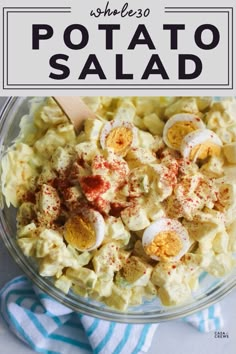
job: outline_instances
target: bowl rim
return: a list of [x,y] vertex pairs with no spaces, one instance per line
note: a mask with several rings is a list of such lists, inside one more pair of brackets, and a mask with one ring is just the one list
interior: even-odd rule
[[[154,323],[179,319],[191,315],[208,307],[219,301],[233,290],[236,286],[236,273],[233,277],[227,284],[220,284],[214,288],[198,302],[198,300],[189,304],[177,306],[163,306],[163,313],[157,313],[153,311],[148,313],[146,313],[144,309],[143,313],[132,313],[128,311],[122,312],[106,307],[105,309],[100,302],[100,306],[91,305],[90,303],[82,300],[75,303],[74,299],[65,294],[54,286],[48,279],[41,276],[34,270],[33,271],[29,261],[19,250],[14,242],[14,238],[9,238],[7,235],[7,227],[2,210],[1,208],[0,215],[0,235],[6,248],[13,259],[27,277],[41,290],[63,305],[74,311],[100,319],[123,323],[137,324]],[[1,148],[4,135],[1,131],[7,128],[5,125],[11,108],[20,97],[8,97],[5,102],[0,112],[0,146]],[[166,310],[171,310],[171,313],[166,313]],[[145,307],[145,304],[140,305]]]

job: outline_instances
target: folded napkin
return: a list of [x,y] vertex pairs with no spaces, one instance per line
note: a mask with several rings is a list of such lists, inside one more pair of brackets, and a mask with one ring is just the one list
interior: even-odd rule
[[[37,288],[24,276],[20,276],[9,282],[0,292],[0,312],[3,318],[13,332],[22,340],[38,352],[49,354],[99,353],[104,354],[135,354],[147,352],[150,348],[153,336],[159,324],[123,324],[96,319],[89,316],[76,313],[57,302]],[[206,332],[213,330],[219,330],[223,325],[219,303],[196,314],[186,317],[184,320],[191,324],[201,331]]]

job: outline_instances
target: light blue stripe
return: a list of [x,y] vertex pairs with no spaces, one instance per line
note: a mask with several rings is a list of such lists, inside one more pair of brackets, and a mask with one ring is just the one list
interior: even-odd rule
[[84,332],[84,328],[81,323],[82,322],[77,322],[77,323],[71,320],[67,321],[64,325],[69,326],[72,328],[76,328],[74,329],[80,330]]
[[86,332],[88,336],[88,337],[92,335],[95,330],[98,326],[99,325],[99,321],[98,319],[94,319],[93,323],[91,325],[86,331]]
[[111,338],[113,332],[116,325],[117,324],[113,322],[111,323],[110,324],[108,330],[105,336],[100,342],[94,349],[94,352],[95,354],[103,352],[102,351],[102,350],[106,345]]
[[[22,295],[18,297],[17,301],[16,299],[16,305],[17,303],[20,307],[21,305],[21,304],[24,300],[28,300],[29,299],[34,300],[34,305],[35,303],[35,295],[32,290],[32,292],[30,291],[28,291],[26,295]],[[27,298],[26,296],[27,294]]]
[[[40,307],[44,311],[40,313],[40,315],[44,315],[47,316],[47,314],[48,314],[46,310],[41,303],[36,302],[31,306],[30,311],[34,313],[35,313],[35,309],[38,307]],[[50,317],[55,323],[59,328],[62,324],[63,324],[60,319],[59,317],[55,316],[50,316]]]
[[30,296],[34,294],[33,291],[29,290],[19,289],[15,290],[11,290],[7,295],[7,298],[9,294],[9,297],[13,295],[17,295],[16,296],[20,295],[20,299],[21,297],[23,301],[25,298],[25,296]]
[[50,316],[51,319],[52,317],[52,319],[58,327],[62,326],[63,324],[63,323],[60,319],[59,317],[55,316]]
[[[11,322],[12,323],[13,323],[17,331],[28,343],[33,349],[39,352],[46,354],[60,354],[59,352],[51,351],[46,350],[35,345],[31,339],[28,335],[20,325],[16,318],[9,312],[7,305],[6,305],[5,308]],[[8,300],[9,298],[12,294],[13,293],[17,294],[20,291],[16,290],[15,291],[11,291],[7,294],[6,299],[6,304],[8,303]],[[7,324],[9,324],[9,322],[3,317]]]
[[200,332],[205,332],[205,322],[203,318],[202,312],[199,312],[197,315],[199,319],[198,328]]
[[141,333],[139,341],[137,345],[133,351],[132,354],[136,354],[141,350],[146,338],[146,336],[148,332],[151,325],[152,324],[146,324],[148,325],[144,325],[144,327]]
[[[58,325],[62,325],[63,323],[58,316],[57,317],[54,313],[50,312],[47,308],[45,314],[46,314],[53,318]],[[51,297],[46,294],[43,293],[37,294],[38,298],[41,299],[45,299],[49,300],[53,302],[54,302],[56,301],[51,298]],[[70,313],[66,314],[61,316],[69,315]]]
[[[91,353],[91,349],[89,345],[63,336],[53,334],[49,336],[47,332],[36,316],[27,309],[23,309],[25,313],[29,318],[35,326],[44,337],[49,337],[56,340],[60,340],[60,341],[68,343],[84,349]],[[6,306],[5,306],[7,314],[8,314],[9,318],[14,325],[17,331],[29,343],[33,349],[46,354],[61,354],[58,352],[45,350],[45,349],[38,347],[34,344],[29,336],[20,325],[15,317],[11,314]],[[25,300],[25,296],[28,296],[34,295],[34,292],[31,290],[22,290],[13,290],[8,293],[6,297],[6,304],[10,296],[15,295],[19,295],[26,294],[24,296],[20,296],[15,303],[21,304],[22,301]],[[21,279],[16,279],[10,284],[16,284],[22,282],[22,276]],[[9,283],[8,283],[3,290],[7,290]],[[6,318],[3,319],[9,324]],[[45,296],[46,297],[50,299],[50,297]]]
[[214,306],[210,306],[208,309],[209,317],[210,319],[214,319],[215,315],[214,314]]
[[[16,304],[20,306],[21,306],[23,301],[29,299],[29,298],[34,300],[33,304],[31,305],[30,310],[31,311],[33,312],[35,307],[39,305],[40,307],[40,304],[38,304],[35,298],[35,294],[34,293],[32,294],[27,293],[27,297],[24,295],[23,295],[17,298],[19,299],[16,300]],[[42,305],[41,306],[42,308]]]
[[[35,315],[30,311],[27,309],[23,309],[25,313],[41,334],[46,338],[51,337],[53,339],[60,340],[64,342],[69,343],[73,345],[79,346],[82,348],[84,345],[84,343],[59,335],[55,335],[55,338],[53,338],[53,333],[50,337],[49,335],[49,334],[45,328],[39,320],[36,315]],[[16,304],[17,302],[20,306],[21,303],[25,298],[21,296],[21,297],[17,299]],[[87,344],[86,345],[88,348]]]
[[214,320],[214,324],[215,330],[220,329],[221,325],[220,327],[220,322],[219,317],[215,315],[215,306],[213,305],[214,306],[210,306],[208,310],[209,310],[209,318]]
[[[49,315],[52,320],[54,321],[57,326],[61,326],[63,324],[58,316],[56,316],[50,313],[47,312],[50,312],[46,310],[42,304],[35,299],[36,296],[34,292],[34,297],[35,301],[32,305],[30,309],[30,311],[34,313],[36,308],[39,306],[44,311],[40,314]],[[24,298],[22,299],[19,298],[17,301],[17,302],[20,306],[23,299],[24,301]]]
[[25,283],[26,281],[27,285],[27,286],[31,287],[30,286],[29,282],[28,282],[26,277],[22,276],[18,277],[9,282],[2,288],[0,292],[0,297],[6,290],[7,289],[14,284]]
[[76,326],[76,325],[84,330],[84,326],[83,328],[81,321],[82,316],[77,316],[79,315],[75,312],[73,312],[70,317],[69,321],[67,322],[69,323]]
[[[5,300],[5,307],[7,307],[7,305],[9,297],[13,295],[20,295],[24,294],[27,295],[32,292],[30,291],[32,290],[23,290],[15,289],[17,290],[12,290],[7,293],[6,298],[7,300]],[[0,297],[0,307],[2,307],[3,299],[1,294]]]
[[77,340],[71,339],[71,338],[56,334],[52,334],[47,337],[55,340],[64,341],[62,342],[67,343],[86,350],[90,353],[91,353],[91,348],[89,344],[81,342]]
[[42,335],[47,338],[51,338],[52,339],[61,341],[65,343],[68,343],[77,347],[88,349],[90,350],[90,348],[88,345],[88,344],[81,342],[77,340],[71,339],[71,338],[56,334],[49,334],[42,324],[35,315],[27,310],[25,310],[25,312],[28,316],[32,322]]
[[82,336],[84,340],[85,343],[89,343],[89,341],[86,334],[85,333],[84,329],[81,324],[81,328],[78,324],[77,327],[75,324],[71,324],[67,322],[68,323],[63,324],[63,328],[64,326],[71,329],[71,331],[76,330],[76,335],[81,337]]
[[70,322],[67,322],[63,325],[68,326],[70,326],[68,327],[74,328],[79,330],[82,329],[80,324],[73,323],[69,321]]
[[30,312],[31,310],[34,314],[36,311],[36,310],[38,307],[44,311],[39,313],[41,314],[45,314],[46,310],[45,309],[42,305],[41,303],[35,302],[35,304],[34,302],[30,308]]
[[129,336],[132,329],[133,328],[132,325],[128,324],[126,327],[122,340],[120,340],[120,341],[116,347],[113,353],[114,354],[119,354],[122,350],[124,346],[129,339]]
[[[57,316],[48,310],[46,309],[45,315],[47,315],[54,320],[57,325],[61,326],[61,325],[65,323],[62,321],[61,320],[59,317],[60,316]],[[68,316],[66,315],[61,315],[64,316]]]
[[38,319],[37,316],[36,316],[31,312],[29,310],[21,308],[23,309],[25,313],[34,325],[38,330],[44,337],[48,337],[48,333],[42,324]]
[[214,318],[215,330],[217,330],[221,329],[221,323],[219,318],[217,317]]
[[29,298],[34,300],[34,301],[30,308],[29,307],[29,311],[34,312],[35,312],[35,308],[39,306],[40,308],[44,310],[44,312],[40,314],[44,314],[45,312],[45,310],[43,306],[41,305],[43,304],[38,303],[36,299],[35,298],[35,292],[33,295],[29,294],[27,294],[27,298],[24,294],[24,296],[20,296],[16,301],[16,304],[20,306],[22,306],[22,302],[25,300],[29,299]]
[[207,272],[205,272],[201,273],[201,275],[199,277],[199,283],[200,283],[206,278],[207,274]]
[[198,325],[198,330],[203,333],[205,332],[205,322],[202,320],[201,320]]

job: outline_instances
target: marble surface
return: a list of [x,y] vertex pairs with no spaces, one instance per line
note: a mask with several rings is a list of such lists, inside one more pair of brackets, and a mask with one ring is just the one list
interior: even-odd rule
[[[156,332],[150,349],[148,354],[173,354],[171,353],[180,354],[200,354],[220,354],[224,353],[229,354],[234,354],[236,346],[236,309],[235,305],[236,301],[236,288],[222,300],[221,303],[224,320],[224,326],[223,331],[228,332],[230,338],[214,338],[214,332],[204,334],[200,333],[194,328],[187,324],[180,321],[175,321],[163,323],[160,325]],[[33,354],[34,352],[10,332],[9,328],[3,322],[0,315],[0,354]],[[8,253],[0,237],[0,288],[7,282],[17,275],[21,275],[23,273]],[[70,354],[80,353],[78,349],[73,352],[70,352]],[[4,98],[0,97],[0,106],[3,102]]]

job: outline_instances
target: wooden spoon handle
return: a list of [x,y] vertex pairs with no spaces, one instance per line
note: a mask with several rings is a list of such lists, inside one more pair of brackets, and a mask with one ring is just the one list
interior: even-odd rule
[[84,120],[88,118],[95,118],[95,113],[91,111],[89,107],[84,103],[80,97],[74,96],[54,96],[53,98],[67,116],[71,122],[74,126],[74,127],[77,133],[81,130]]

